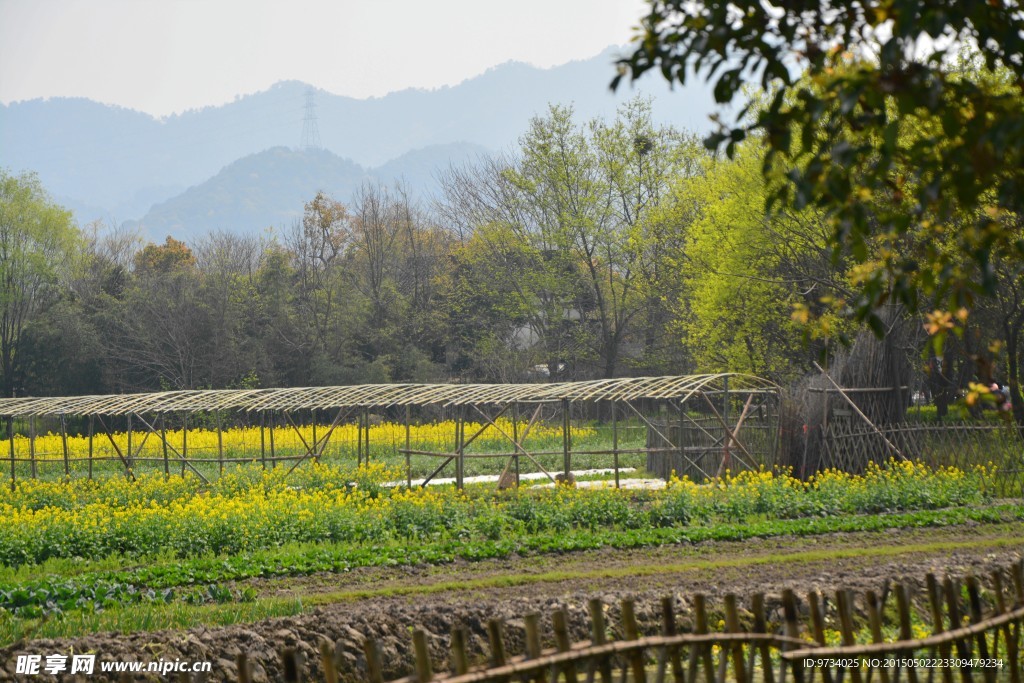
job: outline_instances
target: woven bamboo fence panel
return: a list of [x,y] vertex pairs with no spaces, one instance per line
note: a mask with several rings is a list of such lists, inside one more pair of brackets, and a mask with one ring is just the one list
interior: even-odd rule
[[1004,424],[940,423],[905,423],[873,427],[850,420],[832,420],[821,434],[823,459],[821,467],[838,469],[849,472],[862,472],[869,461],[881,464],[893,457],[883,437],[896,446],[904,458],[924,462],[933,467],[951,466],[968,471],[977,465],[994,466],[995,474],[989,473],[987,484],[998,496],[1020,495],[1024,473],[1024,447],[1015,427]]
[[[704,683],[816,683],[868,683],[969,682],[1021,681],[1021,633],[1024,620],[1024,570],[1019,562],[1006,572],[994,571],[985,586],[974,576],[961,580],[928,575],[918,596],[907,583],[887,584],[881,592],[869,591],[862,596],[841,590],[831,597],[812,591],[801,600],[792,589],[783,591],[779,606],[771,606],[763,593],[742,602],[734,595],[726,595],[720,612],[714,611],[704,595],[692,596],[687,620],[677,620],[675,597],[665,597],[660,604],[661,623],[657,633],[641,633],[634,601],[626,598],[619,607],[618,624],[611,624],[606,607],[599,599],[589,600],[590,640],[571,642],[566,610],[555,610],[547,621],[538,613],[526,615],[520,627],[524,652],[516,655],[507,649],[509,624],[495,618],[486,624],[486,644],[481,651],[470,647],[471,635],[465,627],[455,626],[444,647],[422,629],[412,630],[412,673],[391,683],[582,683],[645,682]],[[357,679],[385,683],[380,651],[374,638],[366,639],[357,672],[340,670],[336,646],[324,640],[320,647],[322,659],[314,665],[315,676],[306,677],[306,662],[294,647],[282,652],[284,681]],[[251,681],[245,653],[238,657],[240,683]],[[828,643],[838,629],[839,644]],[[711,625],[719,613],[724,614],[717,627]],[[447,663],[438,655],[447,649]]]

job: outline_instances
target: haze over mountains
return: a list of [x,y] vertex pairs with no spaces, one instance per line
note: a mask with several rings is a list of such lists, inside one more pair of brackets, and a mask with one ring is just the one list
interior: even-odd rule
[[534,115],[543,114],[551,103],[572,104],[579,118],[612,117],[618,104],[638,93],[654,97],[655,120],[691,130],[706,131],[714,99],[701,85],[673,91],[656,79],[610,94],[611,63],[621,48],[610,48],[594,58],[547,69],[509,62],[461,84],[436,90],[407,90],[363,100],[316,91],[316,113],[322,149],[300,150],[307,85],[294,81],[278,83],[264,92],[244,96],[227,105],[198,109],[159,120],[143,113],[82,99],[55,98],[0,105],[0,166],[15,172],[34,170],[57,200],[72,209],[81,224],[98,219],[109,222],[140,221],[147,236],[158,241],[168,234],[187,239],[214,229],[249,232],[287,225],[301,215],[303,203],[322,190],[345,202],[365,180],[390,183],[403,178],[412,193],[426,199],[436,191],[436,171],[488,153],[510,149]]

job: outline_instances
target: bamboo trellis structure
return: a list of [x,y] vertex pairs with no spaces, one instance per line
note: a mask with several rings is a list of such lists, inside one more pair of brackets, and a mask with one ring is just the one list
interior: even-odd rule
[[[456,425],[452,451],[424,451],[411,449],[407,437],[405,448],[395,450],[406,458],[408,483],[413,483],[408,464],[410,455],[423,455],[441,459],[441,464],[421,482],[423,486],[453,463],[456,486],[463,487],[466,459],[480,457],[503,458],[508,462],[503,476],[515,470],[517,484],[520,461],[530,460],[553,480],[557,478],[539,464],[536,456],[553,454],[528,451],[523,445],[530,429],[545,407],[562,425],[562,478],[569,478],[574,454],[607,455],[614,459],[617,483],[619,456],[630,451],[618,449],[617,415],[638,418],[650,429],[658,430],[649,413],[652,407],[667,408],[684,417],[688,404],[701,411],[710,408],[718,423],[713,447],[722,451],[725,458],[749,455],[738,433],[744,416],[730,417],[730,398],[777,397],[779,387],[770,381],[750,375],[723,373],[698,375],[627,378],[543,384],[394,384],[229,390],[195,390],[137,394],[60,397],[29,397],[0,399],[0,417],[6,418],[9,434],[14,433],[14,419],[30,420],[30,449],[34,447],[36,417],[59,418],[62,428],[68,417],[88,417],[90,426],[90,475],[92,471],[92,438],[108,440],[128,477],[132,476],[144,444],[151,435],[162,445],[163,455],[159,463],[168,474],[172,462],[206,480],[190,457],[186,436],[177,447],[167,442],[166,422],[176,419],[186,434],[190,415],[208,413],[216,416],[218,473],[223,471],[226,460],[221,435],[221,412],[231,411],[257,418],[260,426],[260,463],[292,461],[291,470],[307,460],[319,460],[336,426],[353,419],[358,427],[357,460],[369,461],[370,411],[404,412],[407,429],[410,421],[409,409],[440,408],[454,412]],[[605,405],[610,408],[615,434],[611,451],[574,451],[571,416],[574,405]],[[510,445],[509,453],[469,454],[467,448],[486,431],[498,432]],[[115,443],[112,427],[114,418],[147,430],[145,438],[124,448]],[[302,446],[300,455],[284,456],[276,452],[275,431],[293,429]],[[329,427],[309,440],[301,434],[297,415],[311,415],[315,426],[318,413],[331,421]],[[495,421],[505,414],[518,415],[531,416],[521,433],[516,419],[511,435]],[[642,448],[643,452],[676,452],[689,463],[693,460],[681,447],[667,443]],[[16,458],[12,439],[8,455],[12,486],[16,478]],[[470,416],[482,425],[475,433],[467,434],[465,427]],[[36,474],[34,449],[29,459],[33,478]],[[69,475],[69,458],[65,457],[65,476]]]

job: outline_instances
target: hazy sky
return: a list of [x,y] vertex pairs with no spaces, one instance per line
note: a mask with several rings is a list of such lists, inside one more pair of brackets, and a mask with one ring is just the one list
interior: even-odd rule
[[226,102],[238,95],[261,91],[279,80],[301,80],[334,93],[359,97],[377,96],[408,87],[431,88],[455,84],[509,59],[545,67],[593,56],[609,45],[627,43],[644,8],[642,0],[259,0],[0,0],[0,99],[3,103],[48,96],[82,96],[159,115]]

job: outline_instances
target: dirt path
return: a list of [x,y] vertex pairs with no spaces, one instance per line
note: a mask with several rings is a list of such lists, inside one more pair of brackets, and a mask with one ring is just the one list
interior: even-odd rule
[[[319,640],[338,642],[337,657],[349,680],[362,680],[360,645],[367,634],[381,642],[387,677],[404,676],[411,661],[409,627],[417,625],[431,631],[437,665],[444,662],[445,636],[456,622],[470,628],[477,651],[482,652],[487,620],[497,615],[507,619],[510,652],[521,651],[521,616],[537,610],[544,616],[563,605],[569,609],[575,638],[586,638],[585,602],[596,595],[612,606],[627,595],[637,598],[640,625],[655,630],[660,597],[674,594],[685,626],[689,595],[704,592],[716,607],[727,592],[745,596],[758,592],[767,593],[770,609],[782,587],[793,587],[799,594],[815,589],[831,594],[840,587],[855,590],[880,589],[887,579],[906,578],[908,584],[919,585],[927,573],[982,576],[1020,559],[1024,550],[1024,523],[871,533],[837,534],[816,537],[757,539],[739,543],[716,542],[635,550],[604,550],[432,567],[375,569],[297,578],[249,581],[263,597],[301,597],[311,609],[301,615],[227,627],[131,634],[102,634],[72,639],[41,640],[0,650],[0,681],[12,680],[15,653],[94,652],[108,660],[154,658],[213,661],[212,681],[236,681],[235,656],[242,650],[251,653],[256,681],[278,681],[281,674],[276,651],[285,646],[297,645],[315,665]],[[612,607],[609,617],[614,624],[618,611]]]

